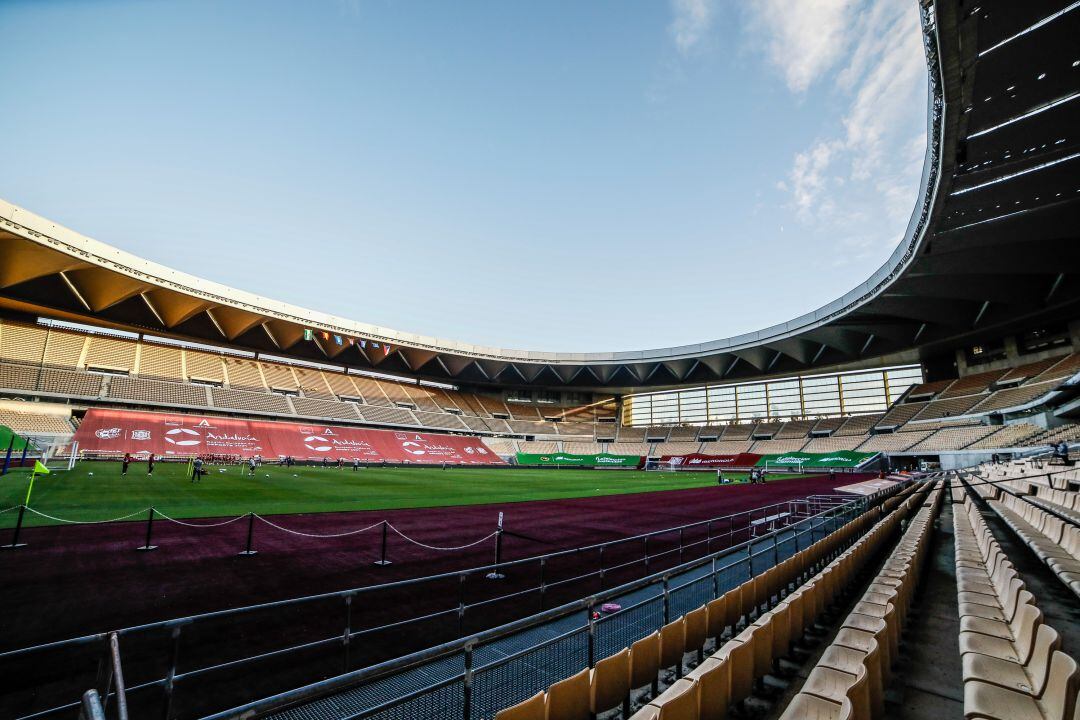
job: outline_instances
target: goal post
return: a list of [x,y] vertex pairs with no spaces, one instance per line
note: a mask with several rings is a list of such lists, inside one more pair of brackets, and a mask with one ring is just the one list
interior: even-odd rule
[[772,460],[765,460],[764,470],[767,474],[771,472],[778,473],[790,473],[803,474],[803,459],[791,458],[783,462],[779,462]]

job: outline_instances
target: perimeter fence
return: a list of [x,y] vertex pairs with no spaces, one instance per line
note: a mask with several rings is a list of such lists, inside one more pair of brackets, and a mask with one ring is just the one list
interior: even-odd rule
[[[285,705],[351,685],[347,717],[483,718],[558,679],[563,672],[611,654],[691,608],[700,605],[823,538],[898,488],[844,502],[835,495],[785,502],[714,519],[584,547],[425,577],[224,610],[140,625],[0,653],[0,682],[13,684],[0,714],[25,720],[77,713],[83,689],[97,687],[114,643],[122,649],[127,701],[133,716],[187,720],[239,706],[230,717],[270,711],[270,706],[247,705],[253,698],[277,695]],[[617,601],[618,611],[598,612],[604,603]],[[311,679],[333,677],[331,684],[310,686]],[[415,647],[435,648],[410,654]]]

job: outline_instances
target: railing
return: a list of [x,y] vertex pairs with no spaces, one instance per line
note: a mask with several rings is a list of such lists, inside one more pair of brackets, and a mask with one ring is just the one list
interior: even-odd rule
[[[211,715],[204,720],[237,720],[259,717],[290,718],[290,709],[304,706],[295,717],[347,717],[351,720],[424,717],[434,720],[482,720],[615,653],[689,611],[700,606],[812,545],[855,517],[894,489],[832,507],[792,525],[717,553],[504,626]],[[603,603],[634,596],[636,600],[609,615],[595,613]],[[521,648],[529,633],[539,634],[548,627],[547,636]]]
[[[666,614],[671,599],[689,591],[671,584],[671,579],[711,563],[708,573],[715,581],[714,592],[727,584],[725,573],[759,572],[772,565],[761,554],[771,552],[775,558],[833,528],[821,529],[835,518],[862,509],[886,492],[807,515],[795,500],[726,516],[585,547],[425,577],[218,611],[120,629],[110,634],[100,633],[0,653],[1,663],[21,668],[52,655],[66,656],[125,638],[130,666],[143,671],[127,689],[127,695],[145,698],[149,690],[159,690],[164,719],[193,714],[174,709],[178,687],[186,686],[203,688],[208,681],[259,670],[248,682],[272,693],[276,677],[265,668],[267,662],[306,658],[316,651],[324,661],[327,649],[339,648],[341,673],[362,662],[377,668],[385,665],[371,652],[386,651],[384,637],[390,632],[398,642],[410,632],[420,633],[428,643],[439,634],[423,632],[434,624],[458,638],[469,633],[468,624],[490,627],[506,617],[505,603],[512,602],[517,616],[522,603],[536,602],[544,615],[529,618],[522,627],[536,627],[538,617],[562,617],[592,605],[563,605],[555,611],[545,611],[549,596],[574,592],[576,597],[589,595],[598,580],[601,592],[591,597],[594,602],[659,584],[653,591],[661,593]],[[437,596],[455,585],[457,590],[448,607],[432,609],[406,618],[361,629],[355,612],[392,604],[394,595]],[[510,575],[518,582],[528,572],[535,572],[535,584],[471,602],[466,599],[466,583],[493,573]],[[295,620],[297,610],[306,607],[318,618],[341,612],[341,631],[322,635]],[[790,525],[753,538],[752,520],[775,515],[783,507],[794,521]],[[246,640],[245,649],[206,648],[202,644],[229,630]],[[600,619],[599,625],[627,621],[628,613],[643,613],[658,602],[655,597]],[[595,570],[560,578],[551,568],[561,558],[580,571],[583,560],[596,561]],[[649,576],[605,591],[605,579],[641,567]],[[77,700],[21,716],[26,720],[70,712],[78,706]],[[640,549],[640,555],[619,564],[605,565],[604,554],[618,555],[619,546]],[[178,666],[182,637],[195,636],[184,652],[186,668]],[[200,696],[192,711],[205,712],[214,700]],[[665,535],[670,546],[659,551],[649,548]],[[656,567],[669,562],[680,567],[656,573]],[[282,671],[295,686],[305,679]],[[281,626],[277,630],[262,619],[267,615]],[[301,629],[289,638],[284,630],[299,625]],[[195,650],[202,651],[203,658],[191,659]],[[251,629],[250,637],[235,628]],[[161,668],[153,674],[146,674],[149,667]],[[498,586],[485,580],[485,589]],[[722,558],[736,558],[729,566]]]

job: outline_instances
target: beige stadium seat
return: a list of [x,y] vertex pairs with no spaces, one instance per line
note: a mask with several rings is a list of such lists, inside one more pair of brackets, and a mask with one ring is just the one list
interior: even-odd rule
[[659,660],[660,654],[660,636],[658,631],[653,633],[633,643],[630,650],[630,688],[635,689],[647,685],[651,685],[655,695],[658,675],[660,668]]
[[753,691],[755,650],[752,633],[743,641],[738,637],[725,644],[714,656],[722,660],[726,658],[731,670],[730,699],[732,703],[738,703],[750,697]]
[[1078,668],[1076,662],[1066,654],[1056,650],[1052,657],[1049,668],[1048,679],[1042,695],[1038,697],[1022,692],[1014,692],[997,686],[979,682],[966,682],[964,689],[965,717],[970,719],[981,718],[989,720],[1068,720],[1076,717]]
[[708,637],[713,638],[719,646],[719,639],[724,633],[728,624],[727,619],[727,604],[728,594],[725,594],[720,597],[709,602],[705,605],[707,620],[707,633]]
[[662,627],[659,632],[660,640],[659,665],[661,669],[674,667],[678,679],[682,674],[682,662],[686,649],[686,631],[684,617],[680,618]]
[[811,672],[801,689],[800,694],[813,695],[840,705],[846,699],[850,701],[855,718],[870,718],[871,703],[867,679],[868,675],[866,667],[859,661],[853,664],[854,674],[823,666],[819,663]]
[[632,720],[695,720],[698,716],[698,688],[697,684],[686,679],[679,679],[658,697],[632,716]]
[[699,662],[703,660],[703,648],[708,636],[707,608],[703,606],[687,613],[683,616],[685,637],[684,642],[684,649],[687,653],[696,651]]
[[564,680],[552,684],[547,690],[547,719],[552,720],[590,720],[590,673],[589,669],[584,669],[576,674]]
[[[590,711],[595,715],[628,703],[630,691],[630,650],[625,648],[617,653],[596,663],[590,674]],[[629,714],[624,707],[624,716]]]
[[1060,637],[1056,630],[1044,624],[1039,626],[1036,636],[1034,649],[1027,665],[1011,662],[1003,659],[975,653],[969,653],[962,656],[963,676],[965,682],[976,681],[997,685],[1009,690],[1039,696],[1042,692],[1048,677],[1049,665],[1053,652],[1060,648]]
[[496,720],[546,720],[547,716],[546,711],[546,700],[544,692],[540,692],[530,698],[511,707],[499,711],[495,716]]
[[779,720],[863,720],[854,715],[852,704],[846,699],[840,704],[811,695],[799,693],[791,701],[781,716]]
[[[873,717],[884,717],[884,690],[881,652],[875,637],[869,633],[848,628],[842,628],[835,637],[831,646],[827,648],[819,662],[823,665],[846,671],[855,657],[859,657],[867,670],[867,681]],[[843,653],[846,649],[858,654],[857,656]]]
[[[1020,664],[1027,664],[1033,650],[1036,631],[1042,620],[1042,612],[1032,605],[1024,605],[1017,613],[1012,623],[1007,626],[1011,636],[1003,637],[972,631],[961,631],[959,641],[961,657],[967,653],[976,653],[993,657]],[[982,620],[986,623],[996,623],[996,621]]]
[[699,666],[687,674],[686,678],[696,683],[699,687],[699,699],[698,716],[699,720],[724,720],[727,716],[728,707],[730,703],[731,683],[731,665],[728,659],[719,659],[715,657],[708,657]]

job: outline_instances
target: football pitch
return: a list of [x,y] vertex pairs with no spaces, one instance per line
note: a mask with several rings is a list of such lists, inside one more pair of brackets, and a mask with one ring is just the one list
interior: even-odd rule
[[[253,512],[264,515],[435,507],[589,497],[715,486],[717,477],[711,472],[662,472],[561,469],[424,468],[414,467],[331,468],[263,466],[251,478],[245,466],[210,467],[201,483],[189,482],[184,464],[158,463],[152,477],[147,476],[146,462],[132,463],[126,478],[118,462],[81,462],[72,470],[58,470],[36,477],[29,505],[40,512],[66,521],[97,522],[112,520],[153,507],[173,518],[230,517]],[[0,478],[0,512],[24,502],[30,478],[29,469],[17,469]],[[28,512],[24,518],[25,526],[53,525],[61,522]],[[0,513],[0,527],[13,527],[17,510]],[[733,481],[745,481],[745,473],[724,473]],[[784,475],[785,479],[806,475]]]

